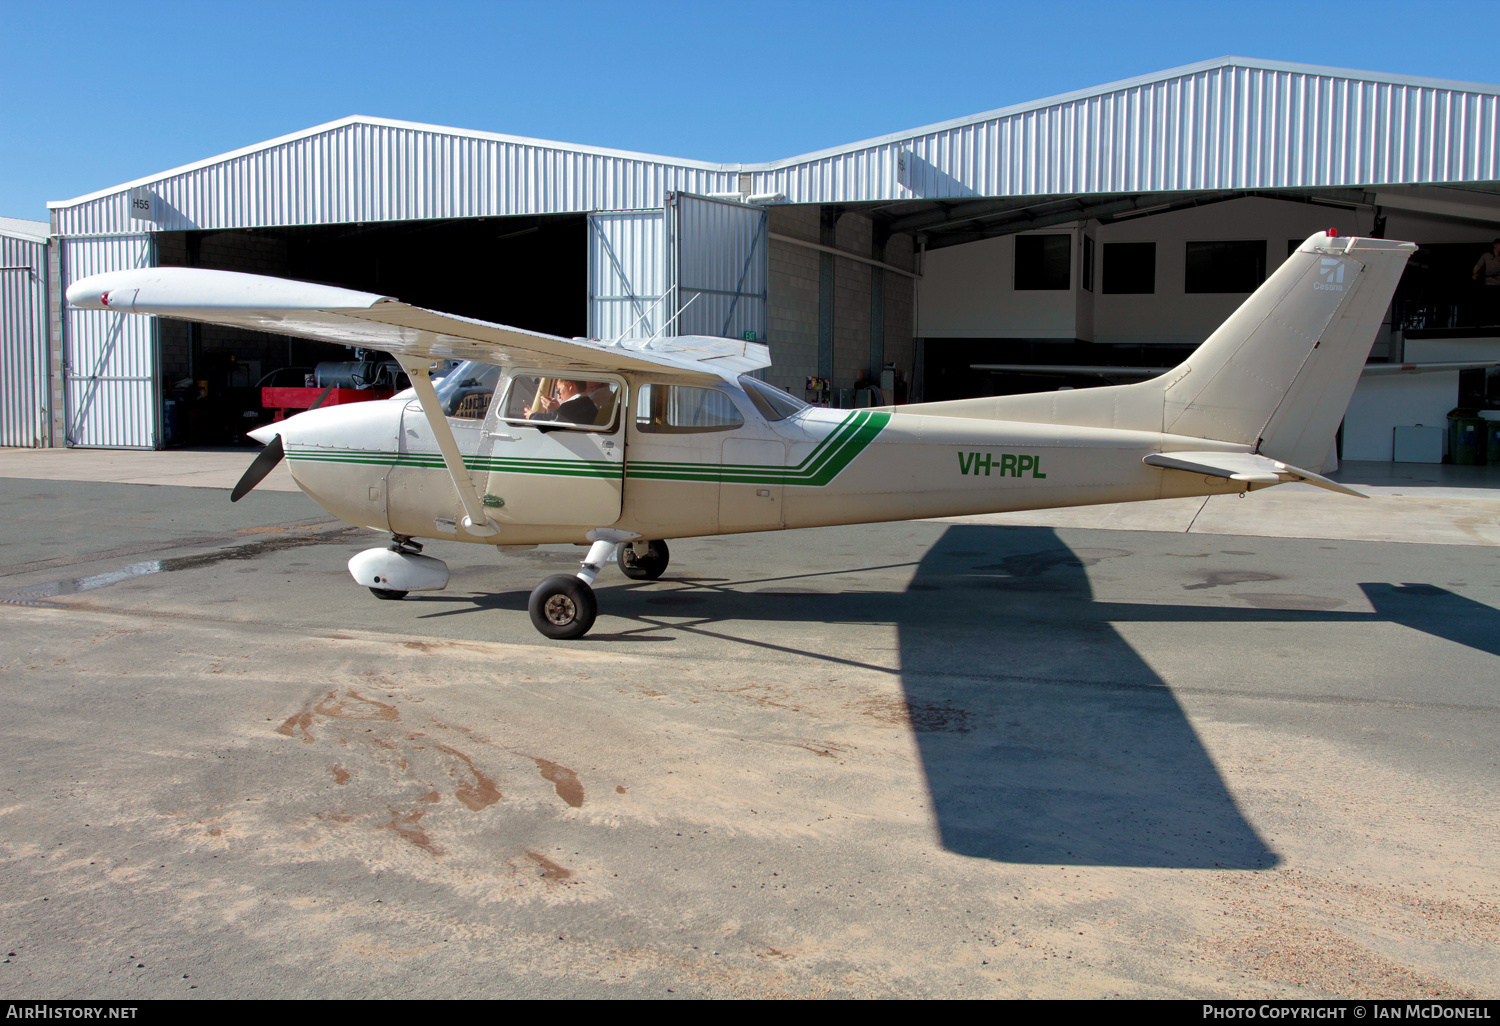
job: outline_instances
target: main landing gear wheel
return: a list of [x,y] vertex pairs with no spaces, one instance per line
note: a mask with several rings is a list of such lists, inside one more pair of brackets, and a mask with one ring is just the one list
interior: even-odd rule
[[407,591],[381,588],[372,587],[368,589],[377,599],[386,600],[399,600],[404,598],[408,593]]
[[666,540],[641,540],[619,544],[617,555],[617,563],[622,572],[629,578],[636,580],[653,580],[659,578],[667,568],[670,556]]
[[555,575],[544,580],[532,591],[528,604],[529,617],[539,632],[550,638],[561,640],[577,639],[587,633],[594,623],[597,615],[597,601],[592,588],[574,575]]

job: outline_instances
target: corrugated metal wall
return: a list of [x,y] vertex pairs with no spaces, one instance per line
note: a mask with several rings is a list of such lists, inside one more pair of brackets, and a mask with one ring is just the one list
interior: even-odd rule
[[[360,121],[309,134],[189,170],[148,186],[158,199],[159,230],[253,227],[642,209],[662,206],[668,191],[716,192],[735,189],[737,175],[662,161],[372,121]],[[68,235],[132,232],[148,227],[147,222],[130,218],[128,190],[56,209],[57,233]]]
[[589,216],[588,283],[588,335],[596,339],[646,338],[655,334],[669,315],[666,304],[659,302],[666,287],[667,269],[664,211],[658,210],[597,213]]
[[768,270],[768,216],[765,208],[678,194],[669,198],[669,226],[678,309],[683,311],[675,326],[673,334],[717,336],[765,341]]
[[0,235],[0,447],[38,447],[48,445],[48,389],[47,274],[46,243]]
[[[67,444],[80,447],[131,448],[157,448],[159,443],[159,392],[157,379],[156,318],[99,310],[69,309],[64,316],[64,384]],[[154,246],[150,235],[136,235],[62,240],[63,293],[71,282],[106,271],[153,266]]]
[[1500,97],[1487,93],[1241,66],[1226,66],[894,140],[753,173],[753,193],[784,193],[790,202],[842,202],[902,198],[940,198],[1485,181],[1500,179]]

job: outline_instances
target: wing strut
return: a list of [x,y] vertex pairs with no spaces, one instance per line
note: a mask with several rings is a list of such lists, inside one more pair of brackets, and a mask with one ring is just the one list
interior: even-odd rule
[[461,526],[466,533],[478,537],[489,537],[499,534],[500,528],[485,512],[481,496],[476,492],[463,461],[449,423],[435,392],[430,376],[431,357],[395,353],[394,356],[408,375],[437,442],[453,483],[467,515],[461,520]]

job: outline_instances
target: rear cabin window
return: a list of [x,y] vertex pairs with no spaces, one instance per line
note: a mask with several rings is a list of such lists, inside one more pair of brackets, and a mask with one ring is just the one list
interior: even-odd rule
[[518,425],[531,424],[540,427],[559,427],[590,430],[609,430],[616,420],[620,387],[616,382],[524,371],[515,375],[512,379],[501,414],[504,420]]
[[691,386],[650,383],[638,388],[635,414],[637,430],[648,433],[687,433],[731,430],[744,425],[744,419],[727,394],[718,390]]

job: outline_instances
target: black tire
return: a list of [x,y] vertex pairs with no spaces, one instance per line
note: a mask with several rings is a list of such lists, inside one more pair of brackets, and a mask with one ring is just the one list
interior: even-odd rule
[[581,637],[593,626],[597,615],[597,600],[591,587],[574,575],[555,575],[542,581],[531,594],[528,604],[528,610],[532,623],[540,633],[552,639],[569,640]]
[[408,593],[407,591],[379,588],[372,587],[368,590],[378,599],[385,600],[399,600],[404,598]]
[[635,580],[654,580],[660,577],[668,567],[670,554],[666,540],[623,542],[617,549],[617,563],[624,575]]

